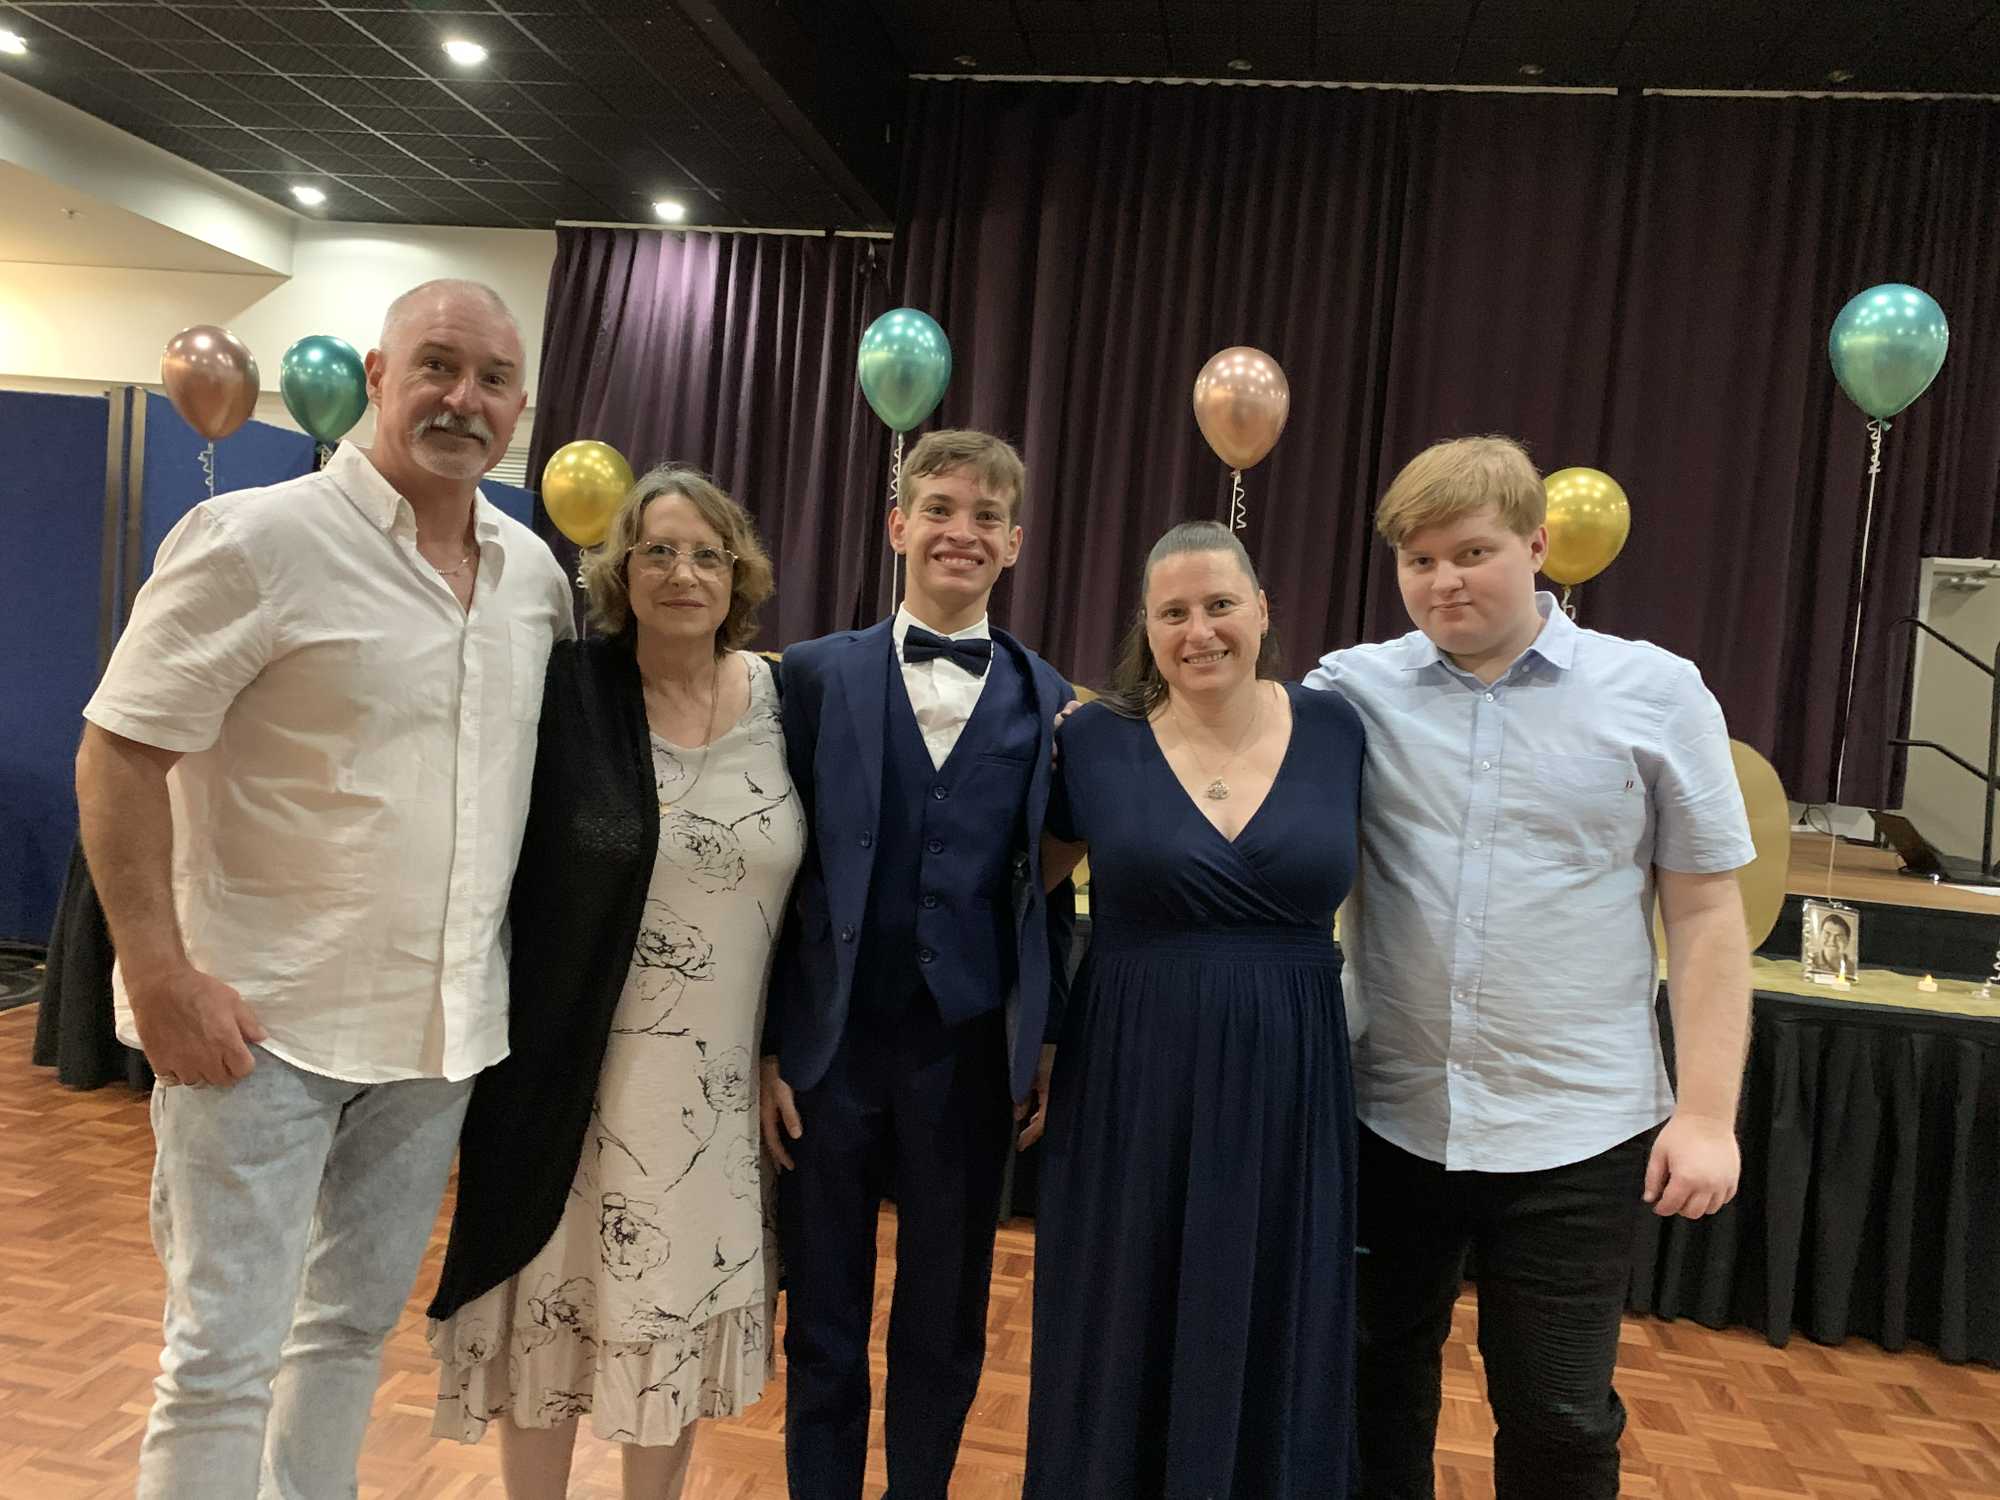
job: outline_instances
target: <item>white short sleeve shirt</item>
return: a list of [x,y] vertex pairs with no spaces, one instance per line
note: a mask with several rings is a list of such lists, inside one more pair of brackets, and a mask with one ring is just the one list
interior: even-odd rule
[[[416,549],[415,513],[359,449],[343,444],[320,473],[199,504],[169,533],[85,717],[110,732],[183,754],[168,776],[174,823],[174,901],[191,962],[238,989],[270,1032],[269,1049],[297,1067],[356,1082],[471,1075],[507,1054],[507,978],[500,934],[526,812],[546,662],[554,641],[574,635],[569,584],[545,542],[480,497],[473,516],[480,563],[469,613]],[[121,975],[113,974],[120,1038],[137,1043]]]

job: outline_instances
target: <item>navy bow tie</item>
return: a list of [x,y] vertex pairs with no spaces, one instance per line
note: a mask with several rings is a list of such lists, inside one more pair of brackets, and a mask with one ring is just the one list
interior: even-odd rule
[[913,624],[907,631],[903,647],[903,661],[910,663],[919,663],[940,657],[944,657],[974,676],[983,678],[990,664],[992,643],[989,638],[950,639]]

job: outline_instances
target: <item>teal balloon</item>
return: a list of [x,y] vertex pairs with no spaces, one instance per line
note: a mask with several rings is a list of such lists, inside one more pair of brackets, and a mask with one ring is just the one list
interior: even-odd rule
[[857,364],[859,383],[873,411],[893,430],[906,433],[926,419],[942,399],[953,368],[949,342],[940,326],[929,315],[912,308],[897,308],[880,316],[868,327],[860,343]]
[[369,406],[363,360],[351,345],[332,335],[314,335],[298,340],[285,352],[280,365],[279,388],[288,411],[304,430],[321,443],[333,443],[354,426]]
[[1900,413],[1922,395],[1938,374],[1946,355],[1949,334],[1945,315],[1937,302],[1919,288],[1897,283],[1874,286],[1851,299],[1834,319],[1828,340],[1829,356],[1836,379],[1856,405],[1874,419],[1885,419]]

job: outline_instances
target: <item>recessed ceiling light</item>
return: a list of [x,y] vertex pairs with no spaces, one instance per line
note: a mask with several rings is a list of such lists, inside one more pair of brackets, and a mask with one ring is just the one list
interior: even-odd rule
[[686,207],[681,201],[672,199],[661,199],[653,202],[653,209],[657,217],[666,222],[680,222],[686,218]]
[[444,51],[453,62],[464,67],[477,66],[488,59],[488,50],[482,45],[466,39],[452,38],[443,43]]
[[1528,77],[1542,77],[1545,72],[1544,66],[1538,63],[1528,62],[1520,65],[1518,71],[1520,75]]
[[1252,70],[1253,64],[1250,59],[1240,57],[1229,59],[1226,65],[1228,69],[1238,72],[1247,72]]
[[12,55],[24,55],[28,50],[26,40],[19,34],[10,30],[0,30],[0,53]]
[[1855,75],[1852,71],[1844,68],[1836,68],[1829,71],[1825,77],[1828,82],[1836,84],[1844,84],[1852,81]]
[[977,66],[977,57],[969,53],[960,53],[954,59],[955,63],[962,67],[970,68]]
[[297,201],[308,207],[319,206],[325,202],[326,194],[319,188],[308,185],[292,185],[290,190]]

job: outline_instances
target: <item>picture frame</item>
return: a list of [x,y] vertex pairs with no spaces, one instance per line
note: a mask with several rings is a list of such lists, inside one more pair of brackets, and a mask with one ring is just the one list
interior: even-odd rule
[[1859,911],[1852,906],[1829,900],[1808,899],[1803,904],[1801,943],[1801,957],[1804,976],[1809,980],[1822,983],[1851,982],[1858,976],[1861,932]]

